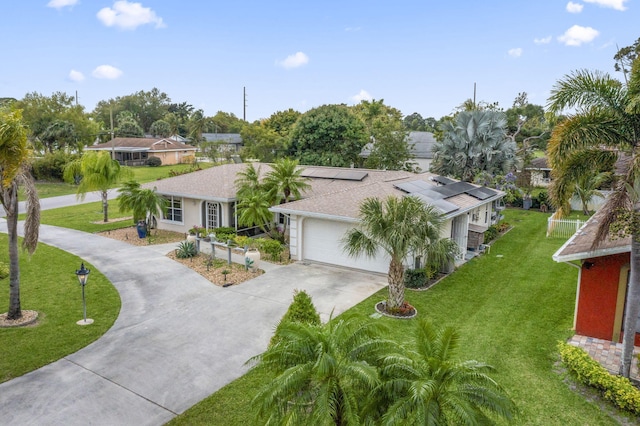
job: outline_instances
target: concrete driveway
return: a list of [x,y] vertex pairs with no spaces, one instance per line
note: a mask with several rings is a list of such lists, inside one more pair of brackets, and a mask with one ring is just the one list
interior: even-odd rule
[[[246,372],[245,361],[265,349],[275,326],[290,304],[294,289],[305,289],[310,295],[325,321],[332,310],[337,315],[382,288],[387,283],[384,276],[312,264],[296,264],[271,268],[269,272],[253,280],[227,288],[217,287],[196,273],[163,255],[162,250],[135,246],[95,235],[51,226],[41,226],[41,242],[66,250],[90,262],[110,279],[121,295],[122,309],[114,325],[102,338],[83,349],[49,365],[0,385],[0,424],[75,425],[160,425]],[[6,222],[1,222],[0,232],[6,232]]]

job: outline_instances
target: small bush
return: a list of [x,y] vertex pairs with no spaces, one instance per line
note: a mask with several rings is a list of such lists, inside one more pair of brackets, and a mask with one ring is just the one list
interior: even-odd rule
[[235,229],[231,227],[218,227],[220,228],[215,228],[213,231],[216,237],[216,240],[222,242],[226,243],[228,239],[229,240],[235,240],[236,234]]
[[283,244],[279,241],[271,239],[263,239],[260,243],[259,247],[260,251],[265,253],[272,261],[279,261],[281,255],[284,250]]
[[484,234],[484,244],[486,244],[492,241],[497,237],[499,233],[497,225],[491,225]]
[[558,346],[560,351],[561,358],[565,366],[576,376],[579,381],[600,391],[605,399],[611,402],[619,408],[635,415],[640,415],[640,391],[627,379],[623,377],[612,375],[596,361],[590,357],[588,353],[582,349],[560,341]]
[[295,290],[293,300],[284,316],[279,323],[270,342],[270,346],[278,342],[280,338],[279,334],[283,324],[287,322],[294,322],[315,325],[321,325],[320,317],[312,301],[312,298],[303,290]]
[[0,262],[0,280],[7,278],[9,275],[10,274],[9,265],[3,262]]
[[157,167],[162,165],[162,161],[160,158],[156,157],[148,157],[144,164],[150,167]]
[[52,153],[47,153],[42,157],[34,160],[32,164],[32,173],[35,180],[40,181],[63,181],[63,173],[66,165],[77,158],[77,155],[72,155],[68,154],[63,151],[55,151]]
[[404,281],[405,287],[410,288],[421,288],[426,286],[428,279],[426,271],[423,269],[407,269],[404,274]]
[[196,246],[193,242],[187,241],[183,241],[185,242],[181,242],[176,250],[176,257],[180,259],[192,258],[197,255],[197,250]]

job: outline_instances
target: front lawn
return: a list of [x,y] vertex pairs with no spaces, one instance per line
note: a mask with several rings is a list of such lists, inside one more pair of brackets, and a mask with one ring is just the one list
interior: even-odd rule
[[[115,199],[109,201],[108,215],[110,222],[103,223],[102,202],[96,202],[76,205],[54,209],[41,211],[41,224],[51,225],[63,227],[92,233],[132,226],[131,212],[120,213],[118,210],[118,203]],[[18,219],[24,220],[25,216],[23,213]]]
[[[532,211],[508,210],[504,216],[515,227],[493,244],[489,253],[468,263],[427,291],[407,291],[406,299],[418,309],[419,316],[429,317],[439,324],[455,326],[460,332],[462,345],[459,354],[463,359],[476,359],[493,365],[497,371],[494,376],[514,400],[519,410],[515,424],[530,425],[569,424],[612,425],[617,423],[595,405],[570,389],[559,372],[556,343],[571,336],[577,277],[577,269],[567,265],[555,263],[550,257],[563,243],[564,239],[545,239],[547,215]],[[173,420],[170,424],[252,424],[253,418],[248,406],[257,388],[269,381],[268,377],[248,374],[233,382]],[[384,317],[372,320],[385,322],[394,330],[393,334],[400,342],[413,326],[413,320],[395,320]],[[386,298],[387,290],[385,289],[349,310],[369,318],[376,302]]]
[[[85,266],[91,270],[85,290],[87,309],[87,317],[94,319],[94,323],[88,326],[78,326],[75,321],[83,319],[82,293],[75,272],[80,266],[82,259],[53,247],[40,243],[32,258],[22,254],[20,260],[21,284],[21,306],[23,310],[34,310],[39,312],[38,325],[15,328],[0,328],[0,383],[41,367],[79,350],[99,338],[112,326],[118,315],[120,308],[120,299],[117,291],[105,277],[91,265],[85,262]],[[3,279],[0,286],[1,313],[6,312],[9,304],[9,290],[8,279]],[[0,253],[0,261],[8,263],[8,251],[4,248]],[[0,246],[7,248],[7,234],[0,234]]]

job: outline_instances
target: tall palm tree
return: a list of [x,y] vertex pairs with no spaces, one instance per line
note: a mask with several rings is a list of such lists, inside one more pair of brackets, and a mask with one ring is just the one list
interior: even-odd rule
[[237,173],[235,181],[236,193],[238,198],[242,198],[244,195],[252,193],[256,191],[260,191],[263,189],[263,185],[261,181],[261,165],[256,169],[253,163],[249,163],[244,170]]
[[269,209],[272,205],[269,193],[262,191],[253,191],[249,193],[245,191],[239,199],[237,204],[238,216],[238,224],[244,226],[250,227],[256,225],[266,232],[268,227],[273,223],[274,216]]
[[576,71],[558,81],[552,90],[548,105],[551,112],[558,113],[567,108],[575,108],[577,112],[555,127],[548,145],[548,152],[554,180],[550,189],[550,198],[561,216],[568,214],[570,209],[569,201],[577,177],[593,165],[608,161],[620,151],[630,156],[628,167],[604,207],[604,219],[600,223],[594,243],[594,249],[610,234],[611,226],[632,237],[630,274],[625,313],[621,373],[625,378],[629,376],[636,330],[635,325],[640,306],[640,229],[637,225],[640,214],[640,107],[640,59],[635,59],[629,81],[626,85],[603,72],[583,70]]
[[599,190],[600,186],[608,180],[610,179],[610,173],[606,172],[589,171],[589,172],[579,176],[575,184],[574,194],[578,197],[582,205],[583,213],[588,216],[591,214],[588,207],[589,202],[595,197],[599,197],[604,198],[603,194]]
[[434,159],[431,168],[433,172],[454,177],[470,183],[479,172],[485,171],[495,174],[503,174],[509,171],[515,161],[516,145],[514,141],[506,137],[506,130],[507,120],[505,114],[498,111],[484,110],[460,111],[453,121],[448,121],[443,124],[444,140],[434,145]]
[[20,277],[18,243],[18,191],[20,184],[24,187],[27,197],[27,214],[24,227],[24,237],[22,245],[31,255],[35,250],[38,242],[40,218],[40,206],[34,183],[28,171],[28,161],[30,154],[27,139],[27,131],[23,124],[21,111],[2,108],[0,112],[0,201],[6,213],[8,235],[9,265],[9,309],[6,317],[11,320],[17,320],[22,316],[20,298]]
[[[357,257],[363,254],[368,257],[374,257],[380,249],[388,254],[390,258],[390,263],[388,275],[388,286],[389,296],[386,304],[387,310],[394,310],[400,307],[404,301],[404,269],[403,262],[409,254],[420,255],[426,254],[439,241],[443,220],[441,214],[437,212],[433,206],[426,205],[417,198],[409,196],[401,198],[390,196],[384,201],[377,198],[366,198],[360,206],[359,221],[359,226],[347,232],[342,241],[344,249],[350,256]],[[451,260],[455,257],[455,252],[442,253],[443,257]],[[457,246],[449,244],[445,246],[449,250]]]
[[100,191],[103,209],[103,218],[104,222],[108,222],[108,191],[115,185],[125,178],[132,176],[132,172],[127,167],[121,167],[117,160],[112,160],[108,152],[101,151],[101,152],[92,151],[85,152],[81,158],[70,163],[65,167],[63,175],[66,182],[76,182],[79,177],[81,178],[77,191],[77,197],[83,200],[87,192],[94,191]]
[[154,190],[146,188],[141,188],[139,183],[134,181],[129,181],[124,183],[122,187],[118,190],[119,194],[117,198],[120,212],[131,210],[133,214],[134,223],[144,219],[147,231],[151,229],[153,216],[159,216],[167,212],[168,202],[167,198],[159,194]]
[[454,358],[460,343],[459,334],[451,327],[438,329],[430,321],[422,320],[417,323],[410,347],[398,353],[386,356],[381,372],[381,382],[369,402],[372,412],[381,415],[382,421],[376,424],[393,425],[427,425],[492,424],[496,421],[492,417],[500,417],[508,421],[512,419],[515,409],[514,405],[497,382],[490,377],[489,373],[494,370],[491,366],[474,360],[461,361]]
[[384,338],[385,330],[381,323],[362,320],[355,317],[331,319],[327,324],[319,325],[296,322],[284,322],[279,330],[279,339],[263,353],[248,361],[254,363],[253,369],[272,373],[276,376],[256,394],[252,402],[260,424],[362,425],[362,408],[370,393],[380,383],[376,362],[396,347],[396,343]]

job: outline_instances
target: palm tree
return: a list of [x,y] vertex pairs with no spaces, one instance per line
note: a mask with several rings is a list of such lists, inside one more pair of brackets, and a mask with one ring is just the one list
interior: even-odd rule
[[255,364],[252,369],[271,373],[276,376],[256,394],[252,402],[260,424],[361,425],[363,416],[362,408],[370,393],[380,383],[376,362],[396,347],[396,343],[383,338],[385,330],[381,323],[360,320],[355,317],[331,319],[327,324],[319,325],[296,322],[286,322],[281,325],[277,342],[263,353],[249,360]]
[[397,354],[386,356],[381,372],[381,382],[369,402],[372,412],[381,415],[382,421],[376,424],[393,425],[424,425],[493,424],[496,416],[508,421],[512,419],[515,409],[513,402],[506,396],[502,388],[488,375],[494,369],[486,364],[473,360],[461,361],[454,358],[460,342],[458,333],[451,327],[437,329],[430,321],[422,320],[417,323],[410,347]]
[[640,307],[640,228],[636,225],[640,212],[640,156],[638,152],[640,131],[640,59],[635,59],[629,81],[626,85],[605,73],[583,70],[574,72],[556,83],[551,93],[548,106],[551,112],[558,113],[567,108],[575,108],[577,112],[555,127],[548,145],[548,152],[554,180],[550,189],[550,198],[558,210],[559,215],[567,215],[570,210],[569,202],[577,176],[593,166],[618,154],[614,151],[627,153],[630,157],[627,168],[603,209],[604,218],[600,223],[594,243],[594,249],[608,237],[612,226],[632,237],[630,274],[625,313],[621,375],[629,377],[636,330],[635,324]]
[[139,183],[134,181],[127,181],[119,190],[119,196],[117,197],[120,212],[132,210],[134,223],[144,219],[147,231],[151,229],[153,216],[159,216],[166,213],[168,202],[167,198],[157,193],[155,189],[141,188]]
[[0,109],[0,201],[6,213],[8,236],[9,264],[9,308],[6,319],[17,320],[22,316],[20,297],[20,277],[18,243],[18,191],[20,184],[24,187],[27,197],[27,214],[24,227],[24,237],[22,245],[31,255],[35,250],[38,242],[40,218],[40,206],[34,183],[28,171],[29,166],[28,161],[30,154],[27,142],[27,132],[23,124],[21,110]]
[[595,197],[599,197],[604,198],[603,194],[597,189],[604,183],[610,179],[610,173],[606,172],[598,172],[590,171],[580,176],[579,176],[575,184],[574,195],[578,197],[582,205],[583,213],[588,216],[591,214],[588,208],[588,203]]
[[433,149],[434,158],[431,170],[435,173],[452,176],[470,183],[479,172],[485,171],[495,174],[503,174],[509,171],[515,161],[516,147],[515,142],[506,137],[506,128],[507,122],[505,114],[498,111],[484,110],[460,111],[453,121],[447,121],[443,124],[444,140],[435,144]]
[[273,221],[273,214],[269,209],[272,205],[269,193],[262,191],[253,191],[249,193],[244,192],[241,198],[238,199],[237,209],[239,213],[238,218],[239,225],[245,226],[249,227],[255,225],[259,226],[262,230],[266,232],[268,227]]
[[256,169],[253,163],[249,163],[244,170],[237,173],[235,182],[237,198],[241,198],[247,194],[262,190],[263,186],[260,179],[261,171],[261,165]]
[[65,167],[63,175],[66,182],[76,182],[79,177],[81,178],[77,191],[77,197],[83,200],[87,192],[94,191],[100,191],[103,209],[104,222],[108,222],[108,191],[123,179],[132,176],[132,172],[127,167],[121,167],[117,160],[112,160],[108,152],[99,152],[92,151],[85,152],[81,158],[70,163]]
[[[375,257],[380,248],[390,256],[388,278],[389,297],[386,303],[387,310],[393,311],[403,305],[404,299],[404,269],[403,262],[409,254],[422,255],[435,248],[440,236],[443,221],[442,217],[433,206],[426,205],[418,199],[410,196],[399,198],[392,196],[383,201],[377,198],[366,198],[360,206],[359,218],[360,222],[359,227],[349,230],[342,241],[344,248],[348,255],[357,257],[363,254],[368,257]],[[453,260],[456,251],[441,254],[445,259]],[[457,249],[455,245],[447,244],[448,250]]]
[[289,202],[290,198],[299,199],[304,191],[310,188],[309,179],[302,176],[302,169],[298,167],[298,161],[290,158],[283,158],[278,160],[271,166],[271,170],[265,175],[265,186],[275,193],[276,202],[280,198],[285,203]]

